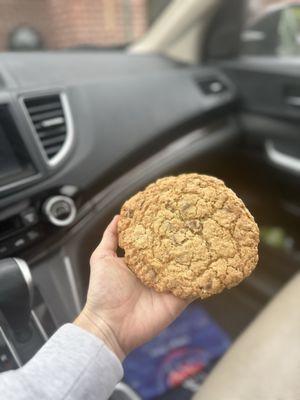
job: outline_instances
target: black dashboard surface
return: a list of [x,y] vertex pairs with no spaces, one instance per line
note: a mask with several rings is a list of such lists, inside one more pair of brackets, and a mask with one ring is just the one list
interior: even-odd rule
[[[111,179],[122,174],[126,165],[138,154],[141,159],[145,159],[163,144],[189,132],[199,126],[212,111],[228,109],[233,103],[235,96],[234,88],[219,71],[213,68],[192,67],[176,63],[158,55],[134,55],[117,52],[53,52],[49,53],[30,53],[26,54],[6,53],[0,55],[0,72],[1,78],[0,101],[10,103],[20,132],[40,168],[41,178],[34,184],[0,198],[0,209],[6,205],[54,187],[69,184],[76,185],[80,191],[111,174]],[[66,159],[56,168],[49,169],[44,163],[32,138],[32,133],[19,102],[19,97],[34,94],[38,95],[56,92],[61,91],[67,94],[74,125],[75,138],[72,150]],[[199,83],[211,78],[225,80],[228,89],[218,95],[207,95],[199,88]]]
[[167,71],[180,65],[162,56],[134,55],[128,54],[121,52],[77,51],[73,52],[69,51],[64,52],[44,52],[40,53],[36,52],[32,53],[29,52],[20,54],[7,52],[0,55],[1,64],[0,69],[2,77],[10,88],[25,89],[30,89],[37,86],[42,88],[48,85],[58,85],[75,84],[92,81],[101,78],[123,75],[128,75],[143,74]]

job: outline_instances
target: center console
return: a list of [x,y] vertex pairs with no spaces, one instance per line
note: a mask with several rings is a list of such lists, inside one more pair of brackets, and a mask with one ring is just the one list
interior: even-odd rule
[[[62,168],[72,148],[73,140],[73,122],[66,94],[61,90],[11,96],[0,93],[0,283],[0,372],[18,367],[26,363],[56,329],[60,325],[74,316],[80,310],[80,303],[77,299],[76,307],[71,308],[69,300],[71,291],[69,281],[72,276],[72,266],[65,265],[69,258],[56,254],[53,268],[45,268],[42,261],[38,267],[34,266],[34,258],[45,250],[49,250],[48,243],[64,235],[65,230],[75,222],[79,203],[78,189],[73,185],[43,185]],[[69,314],[61,312],[55,317],[48,302],[52,295],[72,310]],[[62,288],[59,294],[55,279],[61,279]],[[30,261],[31,271],[24,259]],[[55,308],[63,310],[64,306]]]
[[[19,194],[23,194],[24,189],[36,186],[44,182],[62,167],[64,161],[72,148],[73,138],[73,124],[72,117],[66,94],[62,91],[23,95],[14,99],[8,96],[0,99],[0,240],[0,258],[16,255],[35,244],[50,232],[55,232],[54,226],[61,228],[72,224],[76,216],[76,201],[74,197],[77,188],[60,186],[45,190],[41,190],[21,200],[8,203],[8,199],[16,199]],[[2,202],[6,202],[5,206],[1,207]]]
[[55,234],[58,228],[65,227],[73,223],[77,214],[76,197],[71,197],[75,192],[73,188],[69,190],[68,195],[63,194],[65,188],[63,187],[48,193],[44,193],[38,196],[16,204],[15,205],[0,212],[0,222],[1,226],[0,235],[0,258],[6,257],[10,255],[17,255],[21,252],[40,242],[44,238]]
[[[32,356],[45,342],[49,337],[35,309],[36,305],[35,290],[30,270],[27,264],[24,260],[15,258],[7,258],[0,260],[0,282],[1,280],[0,292],[0,371],[17,368],[27,362]],[[52,322],[49,314],[47,318]]]

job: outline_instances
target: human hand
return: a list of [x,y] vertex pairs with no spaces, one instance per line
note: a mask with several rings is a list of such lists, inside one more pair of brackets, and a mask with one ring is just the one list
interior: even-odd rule
[[130,351],[148,341],[159,333],[173,321],[185,308],[190,302],[180,299],[169,293],[158,293],[142,284],[137,278],[127,267],[123,259],[117,256],[116,252],[118,244],[117,225],[119,216],[115,216],[104,232],[102,240],[91,256],[90,263],[90,279],[87,300],[83,310],[74,323],[97,336],[122,360]]

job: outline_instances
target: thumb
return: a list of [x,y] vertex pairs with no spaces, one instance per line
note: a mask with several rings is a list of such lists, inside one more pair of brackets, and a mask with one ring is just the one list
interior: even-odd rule
[[115,256],[118,245],[118,237],[117,226],[119,218],[119,215],[116,215],[107,227],[103,234],[101,242],[99,244],[94,251],[92,257],[96,259],[97,259],[109,256]]

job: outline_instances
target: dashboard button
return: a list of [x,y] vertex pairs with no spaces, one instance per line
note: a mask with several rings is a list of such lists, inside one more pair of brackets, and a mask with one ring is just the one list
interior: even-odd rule
[[0,257],[2,257],[8,253],[9,251],[9,246],[6,244],[0,244]]
[[40,232],[37,230],[33,230],[33,229],[29,231],[28,230],[26,237],[27,235],[27,237],[30,242],[34,241],[38,239],[42,236]]
[[38,221],[38,217],[36,212],[33,208],[29,208],[21,213],[21,218],[25,226],[28,226],[36,224]]
[[54,196],[46,200],[43,206],[44,212],[47,218],[53,225],[58,226],[65,226],[69,225],[73,222],[75,218],[77,213],[76,206],[72,198],[66,196],[58,195],[59,196]]
[[27,242],[26,238],[22,236],[23,237],[19,237],[14,240],[13,239],[12,245],[15,250],[17,250],[24,247],[25,246]]

